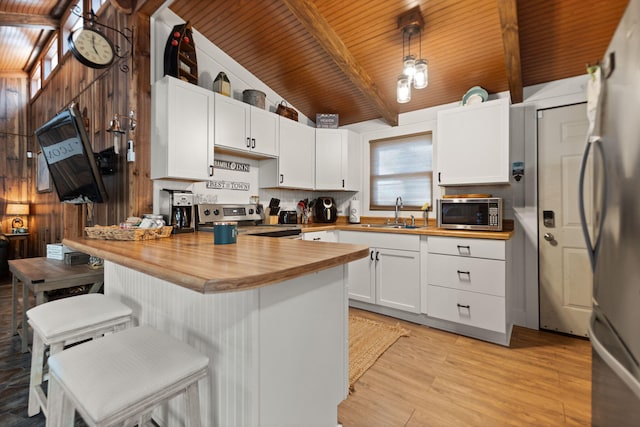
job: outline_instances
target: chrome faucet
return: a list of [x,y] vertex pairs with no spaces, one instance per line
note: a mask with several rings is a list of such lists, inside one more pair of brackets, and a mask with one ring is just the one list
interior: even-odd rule
[[395,207],[395,224],[399,224],[399,208],[403,207],[403,202],[402,197],[398,196],[396,200]]

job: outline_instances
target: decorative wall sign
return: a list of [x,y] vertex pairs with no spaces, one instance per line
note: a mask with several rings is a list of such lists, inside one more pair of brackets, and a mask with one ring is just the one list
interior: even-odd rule
[[250,183],[244,182],[227,181],[219,180],[214,181],[208,181],[206,187],[209,189],[229,190],[242,191],[250,191]]
[[250,164],[231,161],[219,160],[215,159],[214,162],[214,168],[218,169],[222,169],[236,171],[250,173]]

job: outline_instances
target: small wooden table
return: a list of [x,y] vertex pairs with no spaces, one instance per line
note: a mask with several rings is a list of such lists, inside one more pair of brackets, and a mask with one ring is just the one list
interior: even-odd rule
[[27,246],[28,238],[30,234],[28,233],[5,233],[4,236],[11,242],[15,242],[15,246],[13,250],[14,252],[13,257],[16,259],[23,258],[27,258]]
[[17,291],[18,281],[22,282],[23,309],[22,314],[21,349],[23,353],[28,351],[27,312],[29,308],[29,290],[34,293],[36,300],[34,304],[38,305],[48,301],[45,292],[55,290],[90,284],[92,284],[89,292],[98,292],[104,283],[104,275],[102,266],[95,268],[87,264],[69,265],[60,260],[42,257],[13,260],[9,260],[9,269],[13,276],[12,285],[12,335],[19,333],[17,322],[17,308],[18,300]]

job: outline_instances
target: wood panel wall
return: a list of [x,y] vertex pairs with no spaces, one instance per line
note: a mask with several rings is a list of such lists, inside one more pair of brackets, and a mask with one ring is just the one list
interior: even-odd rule
[[[134,29],[134,59],[129,58],[106,70],[95,70],[82,65],[68,52],[61,60],[59,65],[43,84],[41,92],[29,102],[26,77],[15,79],[0,78],[0,132],[5,128],[14,133],[32,135],[35,130],[72,102],[78,102],[81,111],[86,111],[90,124],[90,136],[94,153],[114,146],[114,135],[106,131],[115,113],[125,116],[134,109],[137,122],[136,132],[118,138],[119,150],[116,173],[102,176],[109,198],[108,202],[100,204],[68,205],[60,202],[55,191],[40,193],[36,192],[36,160],[26,158],[27,148],[36,153],[40,150],[35,137],[13,137],[0,134],[0,208],[3,214],[6,201],[27,201],[31,202],[29,256],[46,256],[46,244],[60,242],[64,237],[81,235],[84,226],[98,224],[104,225],[120,223],[129,216],[152,212],[152,182],[150,178],[150,96],[149,73],[149,16],[138,17],[124,14],[108,4],[100,14],[99,22],[122,30],[126,27]],[[127,138],[134,139],[137,160],[131,163],[126,160]],[[127,51],[133,48],[118,33],[105,30],[114,42]],[[126,65],[129,72],[122,72],[119,65]],[[3,231],[7,230],[4,218]],[[137,25],[142,27],[138,34]]]
[[12,218],[5,215],[7,203],[25,203],[30,202],[31,175],[29,170],[34,159],[28,159],[26,154],[30,147],[30,142],[27,134],[27,106],[28,102],[27,83],[27,76],[22,74],[5,74],[0,76],[0,203],[1,233],[11,233],[11,224]]

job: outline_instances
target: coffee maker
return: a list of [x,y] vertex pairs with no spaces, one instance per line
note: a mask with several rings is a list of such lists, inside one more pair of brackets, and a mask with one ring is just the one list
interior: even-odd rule
[[171,190],[166,189],[162,190],[169,192],[169,212],[167,216],[167,224],[173,225],[173,233],[177,233],[194,232],[195,208],[194,199],[194,195],[192,192],[184,190]]

